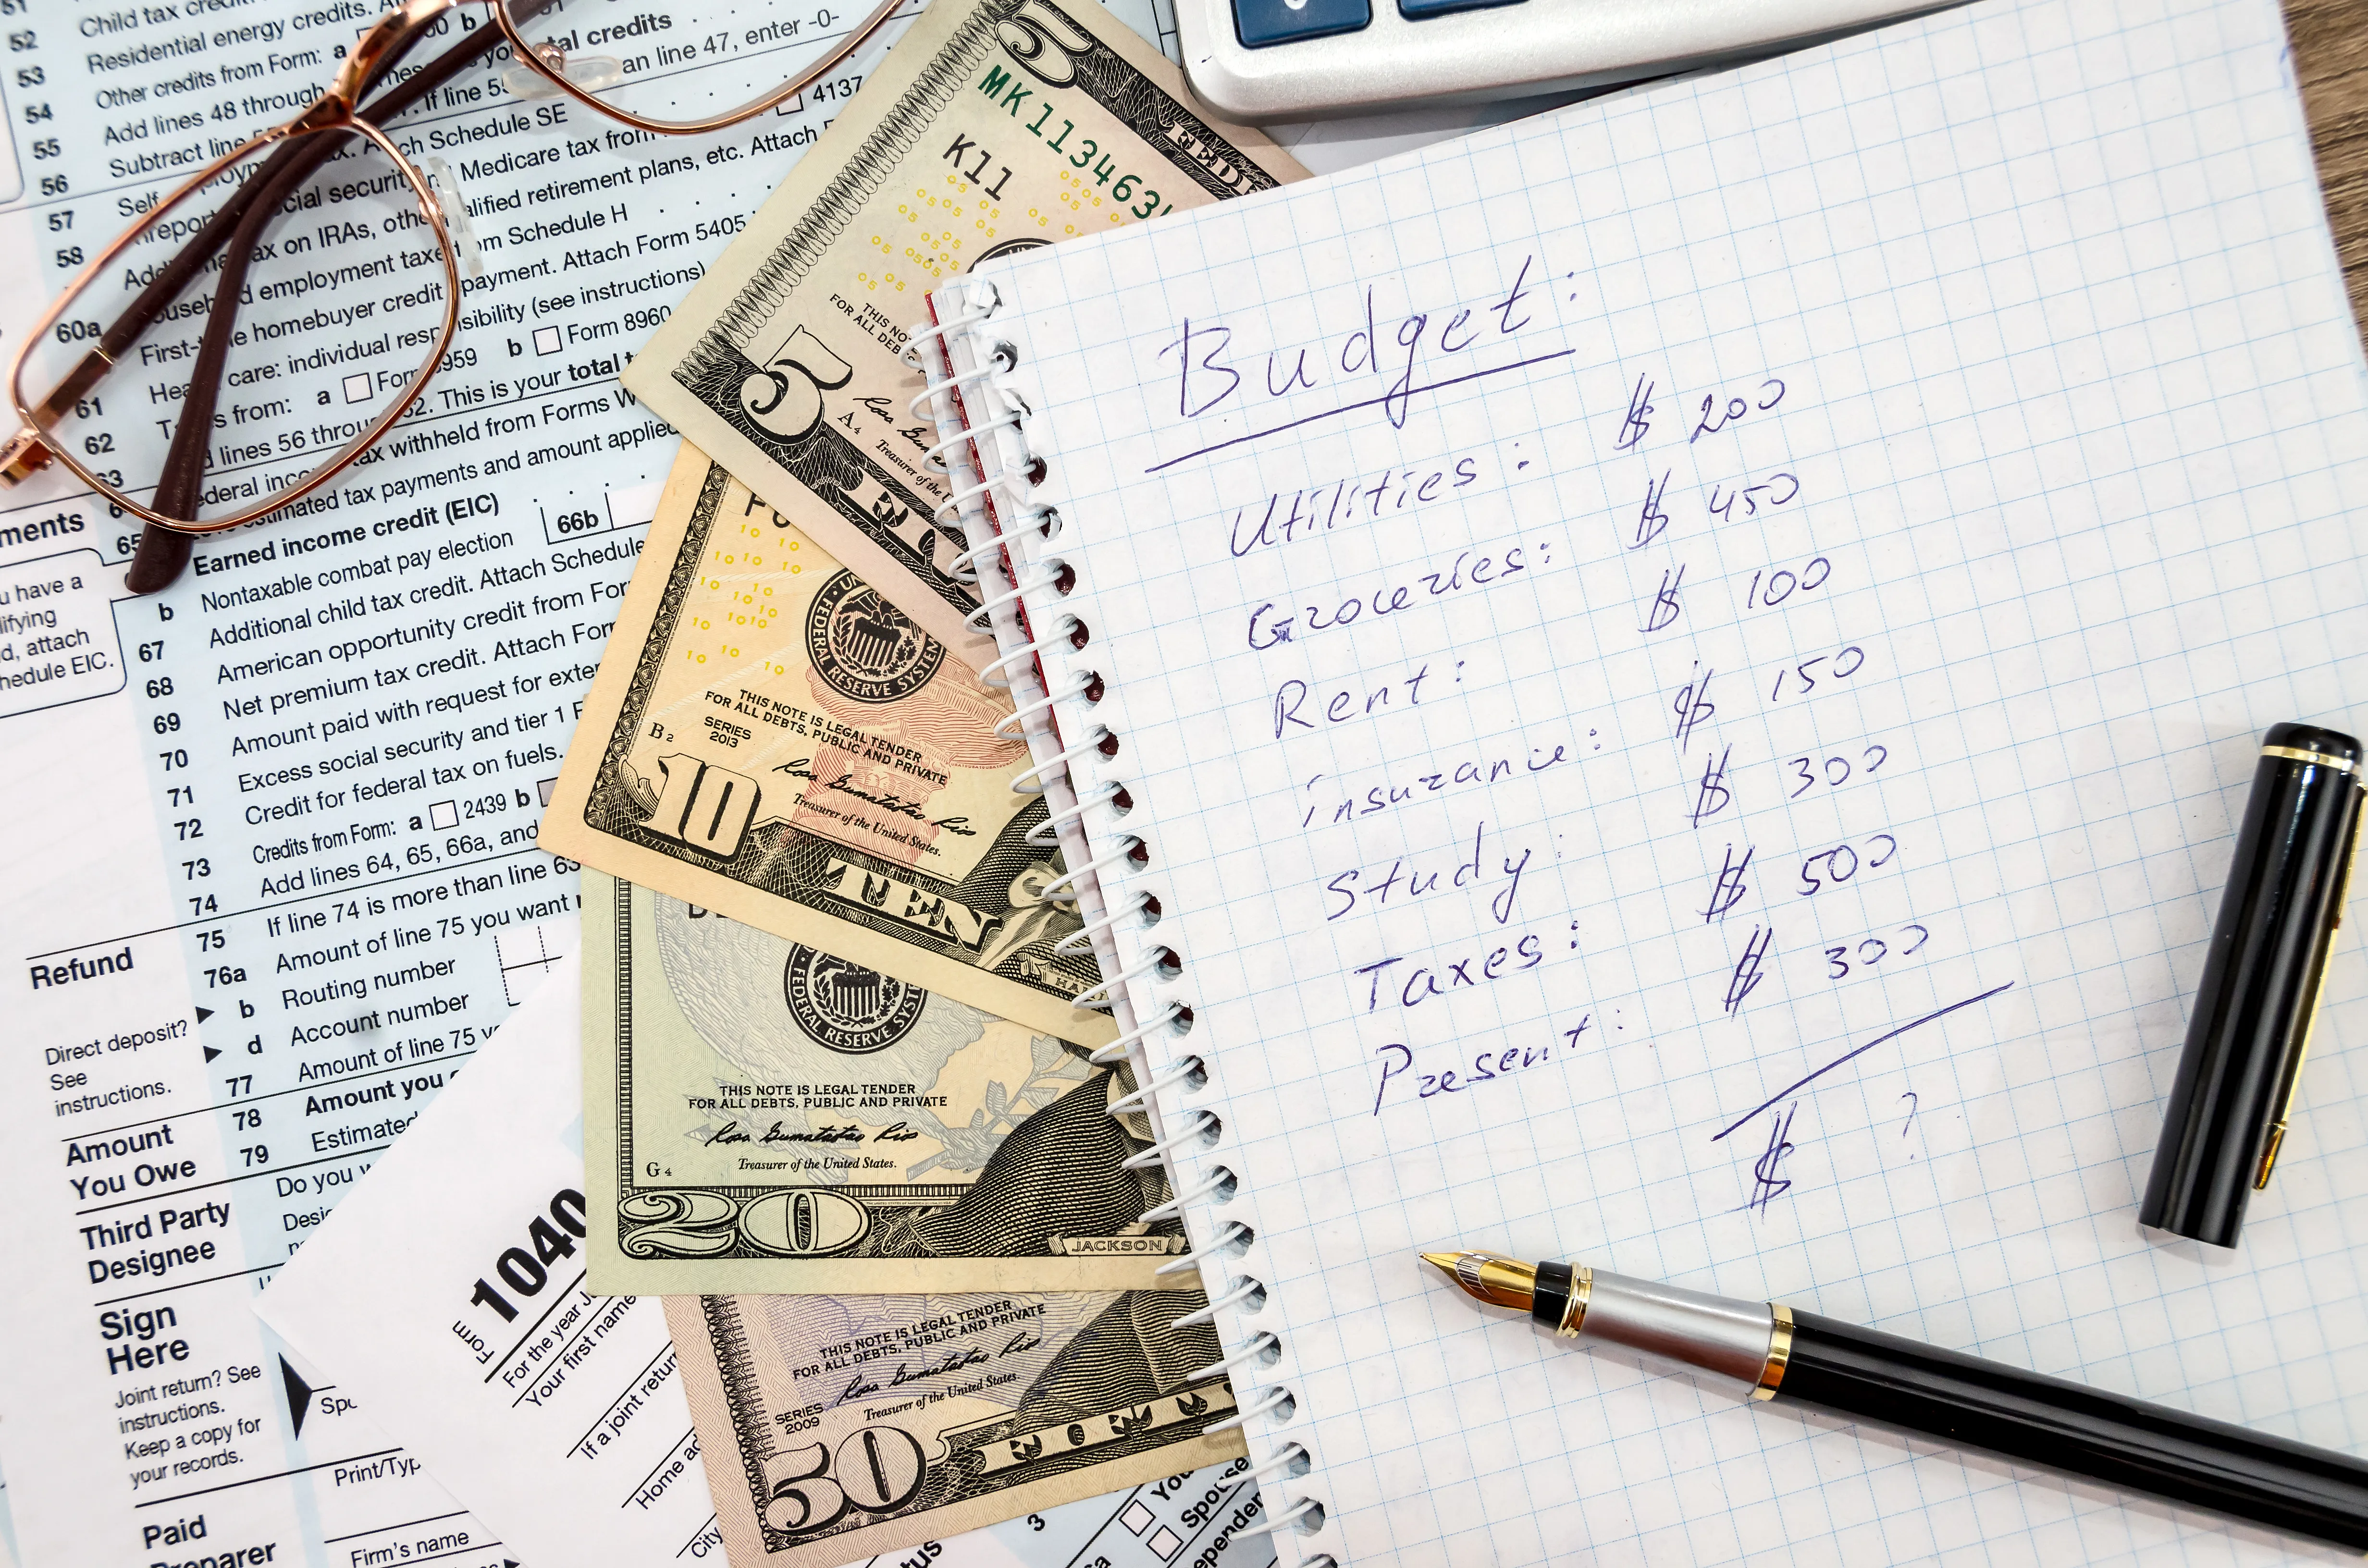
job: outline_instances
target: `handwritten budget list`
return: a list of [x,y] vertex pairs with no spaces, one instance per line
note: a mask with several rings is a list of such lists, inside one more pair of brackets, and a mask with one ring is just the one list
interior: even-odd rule
[[[2342,722],[2368,694],[2355,511],[2368,497],[2366,386],[2271,4],[1991,2],[1735,72],[1586,105],[1306,187],[985,268],[1002,300],[989,324],[1054,524],[1016,533],[1042,601],[1077,618],[1046,670],[1107,886],[1147,1007],[1182,1003],[1190,1032],[1154,1034],[1153,1059],[1223,1131],[1179,1153],[1180,1181],[1250,1232],[1223,1267],[1263,1285],[1227,1335],[1276,1332],[1283,1356],[1238,1385],[1282,1384],[1331,1520],[1304,1546],[1423,1562],[1790,1556],[1816,1542],[1868,1562],[2022,1541],[2027,1551],[2253,1550],[2198,1517],[2112,1507],[2052,1484],[1994,1506],[2001,1473],[1761,1415],[1443,1307],[1413,1251],[1463,1243],[1802,1304],[2342,1448],[2368,1391],[2358,1290],[2325,1165],[2280,1177],[2247,1246],[2310,1267],[2280,1290],[2146,1244],[2134,1213],[2259,732],[2285,717]],[[2362,977],[2348,949],[2331,985],[2307,1095],[2349,1099]],[[2321,1161],[2359,1150],[2357,1116],[2310,1119]]]
[[[1210,756],[1207,724],[1179,725],[1173,764],[1203,799],[1198,822],[1157,819],[1163,868],[1205,857],[1217,880],[1193,893],[1242,915],[1271,897],[1290,966],[1337,964],[1338,992],[1292,986],[1292,1001],[1354,1027],[1366,1114],[1428,1129],[1469,1115],[1452,1098],[1501,1094],[1517,1112],[1531,1097],[1501,1085],[1539,1066],[1619,1063],[1631,1044],[1658,1053],[1666,1035],[1738,1044],[1688,1092],[1750,1096],[1705,1136],[1713,1144],[1767,1115],[1768,1150],[1731,1173],[1725,1150],[1698,1161],[1698,1203],[1713,1213],[1734,1181],[1755,1210],[1789,1186],[1785,1107],[1866,1045],[1848,1040],[1861,1016],[1899,1035],[2006,993],[2021,969],[2011,956],[1984,971],[1975,906],[1954,888],[1936,775],[1967,770],[1963,704],[1942,712],[1939,741],[1916,735],[1916,696],[1950,677],[1930,597],[1947,586],[1930,570],[1948,513],[1918,509],[1892,472],[1860,478],[1883,449],[1879,393],[1846,368],[1818,364],[1805,311],[1782,342],[1652,344],[1621,354],[1597,258],[1531,252],[1475,259],[1500,276],[1432,299],[1405,275],[1355,290],[1347,330],[1276,348],[1221,310],[1150,354],[1172,435],[1153,423],[1146,445],[1196,443],[1143,466],[1146,476],[1226,453],[1169,493],[1208,490],[1207,527],[1178,529],[1176,591],[1199,596],[1230,564],[1238,601],[1192,621],[1206,664],[1160,670],[1172,626],[1139,624],[1122,601],[1092,623],[1124,672],[1095,715],[1150,755],[1113,778],[1157,777],[1159,731],[1126,722],[1144,686],[1166,679],[1181,712],[1206,708],[1182,683],[1212,680],[1230,755]],[[1204,798],[1229,770],[1244,787],[1221,807]],[[1774,1040],[1748,1026],[1773,1010],[1790,1025]],[[1277,987],[1246,967],[1243,1003]],[[1706,375],[1694,362],[1739,358],[1748,369]],[[1222,1007],[1202,974],[1192,1005]]]

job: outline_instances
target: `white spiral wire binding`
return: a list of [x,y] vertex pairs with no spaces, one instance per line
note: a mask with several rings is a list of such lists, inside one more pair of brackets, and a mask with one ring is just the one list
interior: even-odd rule
[[[1314,1522],[1305,1528],[1312,1529],[1320,1527],[1325,1512],[1320,1502],[1312,1496],[1301,1496],[1293,1501],[1288,1510],[1263,1522],[1247,1525],[1234,1533],[1239,1536],[1271,1534],[1299,1524],[1303,1518],[1312,1518]],[[1328,1563],[1329,1558],[1320,1560]]]
[[1029,703],[1016,707],[1014,711],[997,720],[990,732],[1000,738],[1005,734],[1007,725],[1014,736],[1021,734],[1026,719],[1036,712],[1048,712],[1058,703],[1085,695],[1099,677],[1090,671],[1079,671],[1072,677],[1065,689],[1048,694]]
[[[993,490],[991,483],[983,483],[952,493],[933,510],[932,522],[949,530],[966,548],[948,565],[948,576],[966,586],[975,586],[979,578],[974,561],[979,551],[970,545],[970,524],[976,519],[963,519],[962,506],[976,502]],[[958,396],[961,386],[986,373],[983,370],[930,383],[907,406],[915,417],[921,417],[919,405]],[[941,472],[951,472],[938,455],[951,443],[942,443],[928,454]],[[900,357],[919,368],[915,349],[922,339],[916,337]],[[961,404],[951,401],[946,405],[950,416]]]
[[[1147,847],[1140,837],[1130,834],[1122,835],[1117,847],[1046,882],[1036,894],[1039,903],[1066,903],[1075,897],[1075,885],[1081,878],[1090,875],[1098,877],[1101,870],[1129,858]],[[1066,887],[1070,890],[1065,895],[1053,890]],[[1087,989],[1097,990],[1101,988],[1098,985]]]
[[[1012,368],[1009,355],[992,355],[974,369],[931,381],[919,353],[920,346],[933,338],[951,339],[952,335],[989,318],[1001,301],[991,284],[985,284],[991,297],[986,308],[914,333],[899,355],[900,360],[923,373],[927,385],[908,403],[908,415],[920,419],[924,403],[931,403]],[[948,567],[948,575],[965,585],[975,585],[978,579],[975,559],[985,549],[998,547],[999,541],[972,546],[969,527],[961,517],[963,506],[993,492],[992,480],[953,492],[933,510],[933,523],[951,530],[965,549]],[[944,454],[957,447],[972,443],[993,428],[1019,425],[1017,414],[987,426],[964,428],[960,434],[924,451],[923,461],[941,473],[951,472]]]
[[1215,1134],[1222,1127],[1222,1121],[1212,1111],[1196,1108],[1193,1113],[1195,1119],[1190,1127],[1121,1161],[1121,1169],[1137,1170],[1154,1167],[1169,1150],[1195,1142],[1213,1142]]
[[1017,582],[1014,586],[1001,594],[985,601],[965,618],[964,625],[981,631],[991,630],[992,611],[1006,605],[1024,605],[1026,595],[1053,585],[1058,580],[1059,573],[1057,563],[1041,567],[1032,577]]
[[[955,556],[945,568],[946,575],[965,587],[977,588],[980,579],[976,561],[981,551],[975,548],[966,548]],[[948,529],[958,542],[967,544],[967,519],[940,519],[939,526]]]
[[[1219,1312],[1254,1299],[1262,1304],[1266,1290],[1262,1282],[1249,1277],[1238,1277],[1228,1292],[1222,1296],[1209,1298],[1202,1308],[1182,1315],[1170,1324],[1171,1330],[1213,1323]],[[1269,1392],[1271,1396],[1261,1409],[1255,1411],[1245,1409],[1231,1421],[1203,1429],[1204,1434],[1245,1424],[1251,1415],[1262,1413],[1292,1399],[1289,1390],[1276,1384]]]
[[1093,1065],[1109,1065],[1125,1059],[1129,1049],[1138,1040],[1144,1040],[1156,1029],[1179,1021],[1189,1015],[1190,1009],[1181,1002],[1169,1002],[1159,1017],[1139,1025],[1089,1053],[1088,1060]]
[[1228,1200],[1237,1188],[1238,1179],[1229,1168],[1219,1165],[1211,1167],[1200,1186],[1145,1213],[1142,1218],[1147,1223],[1180,1216],[1184,1209],[1197,1202],[1212,1199],[1221,1203]]
[[[1080,795],[1074,803],[1048,816],[1047,821],[1029,829],[1023,841],[1035,847],[1055,846],[1060,827],[1072,818],[1081,819],[1086,812],[1097,806],[1110,803],[1126,791],[1119,780],[1108,780],[1090,796]],[[1054,953],[1071,954],[1090,949],[1092,933],[1112,927],[1112,916],[1107,913],[1085,929],[1062,939],[1054,945]],[[1150,895],[1138,894],[1137,910],[1141,909]]]
[[1280,1356],[1281,1346],[1280,1338],[1272,1333],[1262,1330],[1254,1335],[1250,1340],[1229,1355],[1187,1375],[1192,1381],[1220,1372],[1230,1373],[1234,1368],[1255,1361],[1269,1364]]
[[[1055,954],[1067,955],[1089,949],[1094,937],[1105,929],[1115,931],[1118,924],[1131,916],[1140,917],[1145,929],[1156,923],[1154,896],[1147,892],[1137,892],[1131,906],[1113,906],[1106,903],[1104,915],[1076,932],[1056,941],[1053,949]],[[1030,835],[1027,841],[1032,844],[1039,842]]]
[[[1049,772],[1057,767],[1065,775],[1068,763],[1098,750],[1115,739],[1114,733],[1106,726],[1097,723],[1091,727],[1086,739],[1067,748],[1043,762],[1015,775],[1010,786],[1016,793],[1042,793],[1042,779]],[[1021,781],[1037,780],[1037,788],[1031,789]]]
[[[980,674],[981,683],[1000,687],[1012,687],[1018,670],[1027,667],[1042,650],[1057,645],[1060,641],[1074,641],[1077,633],[1084,629],[1084,623],[1074,615],[1062,611],[1055,629],[1020,645],[989,664]],[[967,564],[991,548],[1001,548],[1001,540],[992,540],[973,548],[957,560],[957,564]]]
[[[976,587],[980,580],[978,561],[1003,547],[1003,541],[989,530],[976,545],[968,542],[969,519],[945,517],[940,515],[933,518],[940,526],[952,528],[960,534],[966,548],[951,560],[946,569],[947,574],[967,586]],[[992,489],[992,483],[983,483],[950,498],[939,507],[941,515],[945,506]],[[1008,688],[1012,683],[1008,679],[986,683]],[[1032,650],[1039,644],[1032,642],[1025,645]],[[994,667],[1000,668],[1002,661],[998,661]]]
[[1270,1475],[1304,1473],[1312,1463],[1312,1458],[1304,1446],[1294,1441],[1283,1444],[1272,1458],[1243,1472],[1261,1482]]
[[[1155,1015],[1089,1054],[1096,1065],[1134,1060],[1140,1087],[1109,1106],[1113,1118],[1147,1107],[1164,1091],[1205,1084],[1208,1066],[1199,1055],[1186,1053],[1155,1075],[1143,1051],[1160,1029],[1189,1032],[1191,1008],[1172,998],[1156,1006]],[[1053,629],[1002,653],[981,676],[989,684],[1015,687],[1022,673],[1042,668],[1044,694],[997,724],[997,733],[1019,728],[1035,712],[1059,718],[1059,709],[1084,697],[1099,677],[1082,670],[1058,684],[1044,655],[1084,629],[1079,618],[1053,607],[1041,607]],[[1103,872],[1119,871],[1147,846],[1139,835],[1120,833],[1115,847],[1065,871],[1038,892],[1040,903],[1075,903],[1080,884],[1091,877],[1104,909],[1097,919],[1054,946],[1064,955],[1086,949],[1125,919],[1149,916],[1154,902],[1148,891],[1128,899],[1104,885]],[[1240,1182],[1230,1167],[1212,1165],[1188,1191],[1175,1180],[1174,1153],[1189,1146],[1215,1147],[1224,1124],[1212,1111],[1195,1109],[1190,1125],[1121,1162],[1129,1170],[1167,1163],[1175,1196],[1141,1216],[1145,1224],[1180,1218],[1195,1205],[1230,1201]],[[1030,405],[1000,380],[1017,367],[1019,351],[999,341],[979,355],[977,368],[932,384],[916,402],[979,383],[994,390],[1006,412],[972,420],[961,435],[925,454],[937,460],[966,440],[981,448],[1004,430],[1023,449]],[[1058,583],[1067,565],[1039,556],[1031,572],[1008,535],[972,542],[962,528],[963,550],[953,569],[977,578],[976,562],[996,549],[1010,548],[1012,588],[983,603],[967,621],[992,627],[995,610],[1010,604],[1027,615],[1030,597]],[[1011,787],[1020,794],[1042,793],[1053,778],[1071,779],[1072,766],[1115,744],[1116,731],[1087,718],[1081,738],[1014,777]],[[1148,942],[1131,964],[1076,994],[1075,1006],[1108,1007],[1121,994],[1133,1002],[1133,983],[1180,968],[1181,959],[1165,943]],[[1286,1426],[1297,1415],[1297,1398],[1285,1382],[1276,1381],[1228,1418],[1201,1428],[1204,1436],[1248,1426],[1260,1416]],[[1236,1534],[1315,1533],[1324,1527],[1325,1505],[1312,1494],[1280,1498],[1266,1520]],[[1066,519],[1026,493],[996,496],[1007,528],[1031,529],[1048,545],[1067,532]],[[1157,1268],[1164,1276],[1247,1251],[1257,1235],[1247,1223],[1225,1219],[1210,1242]],[[1110,803],[1124,790],[1115,779],[1076,790],[1076,801],[1027,835],[1039,848],[1053,841],[1073,819],[1082,829],[1089,808]],[[1260,1311],[1267,1293],[1263,1282],[1246,1274],[1173,1326],[1210,1324],[1235,1308]],[[1260,1329],[1192,1379],[1275,1365],[1284,1351],[1279,1335]],[[951,339],[989,318],[1004,301],[993,284],[972,278],[964,290],[987,290],[987,303],[915,335],[905,353],[917,367],[917,346],[929,335]],[[1262,1487],[1305,1474],[1314,1461],[1304,1444],[1286,1438],[1248,1472]],[[996,494],[999,482],[983,479],[939,506],[939,521],[978,495]],[[1042,476],[1036,458],[1024,450],[1002,470],[1027,473],[1030,490]],[[1337,1568],[1330,1553],[1304,1558],[1301,1568]],[[1153,1009],[1133,1006],[1135,1018]]]
[[1117,988],[1158,971],[1180,969],[1180,959],[1165,944],[1155,944],[1144,950],[1133,963],[1120,972],[1081,991],[1073,997],[1073,1006],[1098,1010],[1109,1009],[1112,1005],[1112,994]]
[[[922,460],[940,472],[950,472],[943,454],[958,447],[965,445],[994,429],[1005,427],[1018,428],[1019,415],[1015,412],[985,425],[966,429],[964,433],[927,449],[922,453]],[[967,379],[974,379],[994,373],[991,366],[969,373],[967,378],[959,378],[940,385],[951,387]]]
[[[978,483],[956,491],[938,505],[933,513],[933,521],[940,525],[962,528],[961,509],[963,504],[991,494],[995,487],[993,481],[983,481]],[[963,557],[961,563],[967,565],[972,564],[968,557]],[[967,530],[963,534],[963,543],[968,544]],[[972,582],[976,580],[974,568],[972,574]],[[973,553],[985,546],[974,548]]]
[[[941,380],[928,381],[923,391],[908,402],[908,415],[915,418],[929,417],[923,414],[921,404],[932,402],[941,393],[951,390],[957,391],[999,372],[1003,368],[991,361],[969,371],[957,373]],[[966,429],[962,435],[941,443],[930,450],[939,454],[971,440],[972,432]]]
[[1023,532],[1030,528],[1035,529],[1041,542],[1048,545],[1056,544],[1065,537],[1065,522],[1059,511],[1052,506],[1031,504],[1022,515]]
[[[1281,1412],[1284,1420],[1295,1406],[1295,1401],[1287,1388],[1278,1384],[1270,1386],[1256,1402],[1238,1409],[1234,1415],[1203,1427],[1202,1434],[1208,1436],[1225,1431],[1244,1428],[1255,1418]],[[1232,1305],[1235,1298],[1227,1297],[1225,1304]],[[1202,1321],[1199,1313],[1191,1321]]]
[[999,291],[990,280],[978,279],[973,286],[985,290],[989,300],[983,309],[964,313],[950,321],[923,327],[911,334],[905,346],[899,353],[899,359],[910,368],[927,372],[927,367],[917,352],[923,344],[933,339],[950,339],[951,335],[989,319],[1001,305]]
[[1240,1221],[1229,1220],[1218,1237],[1211,1243],[1154,1269],[1156,1277],[1197,1267],[1201,1261],[1225,1256],[1238,1256],[1254,1234],[1251,1228]]
[[[1110,1115],[1119,1116],[1144,1104],[1162,1089],[1183,1084],[1193,1078],[1205,1075],[1205,1063],[1198,1056],[1187,1055],[1166,1073],[1151,1077],[1133,1093],[1110,1103],[1108,1108]],[[1220,1166],[1208,1184],[1211,1190],[1232,1180],[1231,1173]],[[1168,1217],[1168,1210],[1179,1201],[1171,1199],[1171,1203],[1153,1211],[1161,1218]]]

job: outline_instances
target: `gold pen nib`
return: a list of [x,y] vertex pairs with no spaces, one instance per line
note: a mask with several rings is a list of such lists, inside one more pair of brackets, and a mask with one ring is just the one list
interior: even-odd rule
[[1492,1304],[1526,1311],[1532,1305],[1536,1273],[1534,1266],[1486,1251],[1464,1250],[1456,1252],[1425,1253],[1420,1256],[1470,1296]]

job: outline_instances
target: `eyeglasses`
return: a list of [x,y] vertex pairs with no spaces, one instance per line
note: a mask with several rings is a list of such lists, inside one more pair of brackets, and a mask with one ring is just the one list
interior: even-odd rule
[[[91,259],[33,328],[9,366],[9,392],[24,427],[0,449],[0,481],[12,485],[56,460],[145,528],[128,578],[134,593],[157,592],[181,574],[196,538],[295,509],[416,412],[430,377],[475,352],[453,347],[463,292],[456,237],[470,222],[440,158],[409,156],[387,125],[441,88],[445,104],[502,101],[490,88],[454,83],[463,69],[507,45],[515,58],[501,82],[516,97],[571,98],[632,129],[624,134],[701,134],[763,114],[811,86],[883,26],[903,0],[886,0],[794,74],[783,61],[833,24],[830,10],[748,28],[744,0],[637,0],[631,15],[575,0],[407,0],[365,31],[324,93],[287,123],[235,145],[215,142],[208,163]],[[544,233],[585,233],[587,249],[651,242],[616,220],[632,197],[624,165],[567,167],[552,141],[554,182],[535,190]],[[405,74],[400,63],[424,40],[459,31],[460,42]],[[134,297],[109,325],[93,319],[119,291]],[[464,8],[490,7],[492,27]],[[183,131],[203,135],[195,114]]]

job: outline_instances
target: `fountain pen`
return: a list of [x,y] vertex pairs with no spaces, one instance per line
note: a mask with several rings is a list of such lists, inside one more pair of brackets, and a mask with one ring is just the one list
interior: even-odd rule
[[2169,1500],[2278,1530],[2368,1551],[2368,1464],[2350,1456],[1791,1309],[1782,1303],[1743,1301],[1555,1261],[1532,1266],[1486,1251],[1422,1254],[1466,1294],[1483,1302],[1523,1311],[1557,1335],[1611,1346],[1748,1390],[1753,1399],[1786,1403]]

